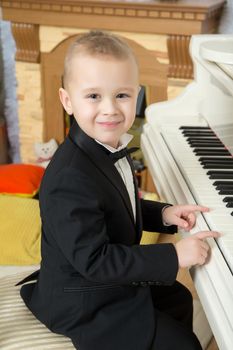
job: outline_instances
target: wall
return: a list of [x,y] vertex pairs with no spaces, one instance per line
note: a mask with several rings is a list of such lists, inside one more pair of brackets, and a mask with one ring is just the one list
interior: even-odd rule
[[12,34],[10,22],[1,20],[0,23],[0,36],[2,57],[3,73],[2,77],[3,83],[1,87],[4,95],[3,104],[1,112],[1,116],[5,120],[7,132],[7,138],[9,142],[8,152],[9,160],[15,163],[20,162],[19,141],[19,132],[18,109],[18,103],[16,87],[17,83],[16,79],[15,66],[15,58],[16,47],[14,39]]
[[43,126],[43,118],[41,102],[41,87],[40,68],[40,64],[20,62],[16,62],[16,73],[18,84],[17,93],[18,97],[19,115],[20,144],[21,159],[23,163],[35,163],[34,144],[36,142],[42,142],[43,134],[42,136]]

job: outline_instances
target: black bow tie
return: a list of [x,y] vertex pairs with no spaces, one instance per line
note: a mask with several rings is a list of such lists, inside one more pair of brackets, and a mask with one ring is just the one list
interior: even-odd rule
[[136,147],[131,147],[133,148],[123,148],[122,150],[114,152],[115,153],[110,153],[109,156],[114,163],[118,161],[119,159],[123,158],[132,153],[138,150],[140,148]]

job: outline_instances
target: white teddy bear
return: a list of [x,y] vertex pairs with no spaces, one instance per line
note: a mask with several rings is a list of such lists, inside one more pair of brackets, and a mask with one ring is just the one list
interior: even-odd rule
[[58,146],[57,141],[56,143],[55,139],[50,139],[50,141],[43,143],[36,142],[34,146],[35,153],[37,157],[37,161],[36,159],[37,164],[45,168],[46,168],[55,152],[57,150]]

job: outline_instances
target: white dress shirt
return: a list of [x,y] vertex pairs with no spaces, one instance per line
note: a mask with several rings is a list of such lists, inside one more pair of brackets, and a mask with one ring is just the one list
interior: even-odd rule
[[[135,195],[135,191],[132,172],[130,166],[126,157],[120,159],[114,164],[116,168],[121,176],[124,183],[127,189],[130,199],[134,216],[135,221],[136,219],[136,210]],[[95,141],[100,144],[112,153],[114,153],[121,150],[127,146],[132,139],[133,137],[132,135],[126,133],[126,134],[122,135],[119,142],[120,146],[118,148],[114,148],[106,144],[104,144],[95,139]]]

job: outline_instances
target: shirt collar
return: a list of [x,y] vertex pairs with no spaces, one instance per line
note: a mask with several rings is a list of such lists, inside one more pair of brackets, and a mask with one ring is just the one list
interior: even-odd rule
[[119,144],[118,148],[114,148],[95,139],[96,142],[104,147],[112,153],[114,153],[121,150],[127,146],[132,139],[133,137],[134,136],[128,133],[125,133],[120,137]]

